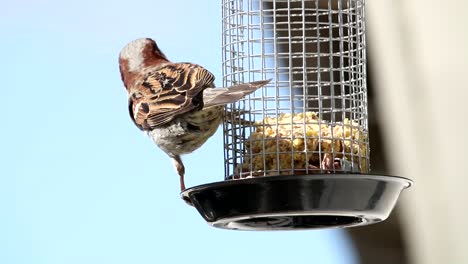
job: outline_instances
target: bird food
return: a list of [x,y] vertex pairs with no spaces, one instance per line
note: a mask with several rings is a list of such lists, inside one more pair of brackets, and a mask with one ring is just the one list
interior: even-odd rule
[[276,117],[268,117],[254,124],[254,129],[245,142],[245,153],[242,163],[237,165],[235,178],[240,178],[260,176],[286,175],[329,172],[358,172],[363,173],[367,172],[367,134],[357,121],[346,118],[341,122],[330,122],[323,120],[315,112],[295,113],[297,114],[285,113],[281,114]]

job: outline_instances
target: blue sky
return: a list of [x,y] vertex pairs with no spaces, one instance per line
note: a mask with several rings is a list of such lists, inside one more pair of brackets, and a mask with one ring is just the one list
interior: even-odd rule
[[[117,58],[121,48],[128,42],[138,37],[153,37],[170,60],[197,62],[213,72],[217,78],[216,84],[221,86],[221,1],[139,1],[36,1],[8,0],[0,3],[0,49],[2,60],[0,65],[3,123],[0,135],[0,263],[179,263],[183,261],[198,263],[205,261],[225,263],[299,263],[352,264],[356,262],[348,237],[341,230],[298,231],[290,232],[244,232],[220,230],[208,226],[195,210],[180,200],[178,178],[169,159],[144,135],[131,122],[127,112],[127,99],[118,71]],[[186,183],[191,186],[223,179],[222,135],[219,131],[202,149],[184,159],[188,173]]]

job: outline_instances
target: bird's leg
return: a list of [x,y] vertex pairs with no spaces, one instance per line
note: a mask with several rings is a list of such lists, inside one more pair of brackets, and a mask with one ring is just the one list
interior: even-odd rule
[[180,156],[178,155],[171,155],[172,160],[173,158],[173,163],[179,175],[180,179],[180,186],[181,192],[185,190],[184,176],[185,174],[185,168],[182,161]]
[[[185,168],[182,161],[180,156],[178,155],[170,155],[173,161],[175,167],[180,178],[180,189],[182,193],[186,188],[184,182]],[[187,197],[182,197],[183,200],[188,204],[193,206],[192,201]]]

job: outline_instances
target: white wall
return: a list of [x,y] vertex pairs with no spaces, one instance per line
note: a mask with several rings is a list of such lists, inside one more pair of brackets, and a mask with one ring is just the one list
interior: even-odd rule
[[466,127],[468,120],[468,14],[468,2],[464,1],[405,0],[393,1],[370,0],[366,2],[367,14],[368,41],[376,83],[376,95],[383,125],[384,135],[391,163],[392,174],[408,177],[415,181],[415,186],[404,192],[399,203],[403,208],[404,230],[408,240],[411,264],[468,263],[468,133]]

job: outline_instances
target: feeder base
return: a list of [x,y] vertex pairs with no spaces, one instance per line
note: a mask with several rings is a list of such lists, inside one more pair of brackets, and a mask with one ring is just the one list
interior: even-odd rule
[[402,190],[411,186],[413,181],[402,177],[362,174],[315,174],[312,175],[274,176],[225,181],[192,187],[181,193],[183,199],[191,201],[194,206],[208,223],[216,227],[237,230],[284,230],[358,226],[375,223],[385,220],[391,212]]

